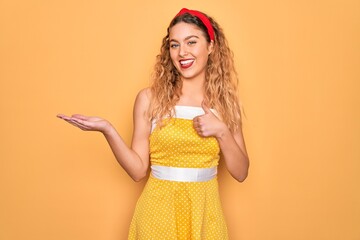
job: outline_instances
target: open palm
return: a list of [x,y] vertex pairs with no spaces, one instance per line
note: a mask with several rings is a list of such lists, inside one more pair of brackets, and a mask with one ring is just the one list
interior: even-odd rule
[[110,123],[106,120],[102,118],[93,116],[86,116],[79,114],[75,114],[70,117],[63,114],[58,114],[57,117],[64,120],[73,125],[85,131],[99,131],[104,133],[110,127]]

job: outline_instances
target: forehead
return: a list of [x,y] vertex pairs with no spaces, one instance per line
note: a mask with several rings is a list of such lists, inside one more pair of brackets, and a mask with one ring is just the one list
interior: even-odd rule
[[182,40],[189,36],[193,36],[192,35],[196,36],[200,38],[205,38],[205,34],[204,33],[199,27],[194,24],[191,24],[183,22],[180,22],[170,28],[169,33],[169,38],[171,39],[178,40]]

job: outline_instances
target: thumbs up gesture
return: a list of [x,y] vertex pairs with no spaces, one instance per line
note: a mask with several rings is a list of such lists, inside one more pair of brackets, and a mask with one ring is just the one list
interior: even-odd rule
[[199,136],[204,137],[219,137],[223,131],[227,128],[226,124],[220,120],[204,102],[202,102],[202,107],[205,113],[202,115],[198,116],[193,119],[193,124],[194,128],[198,134]]

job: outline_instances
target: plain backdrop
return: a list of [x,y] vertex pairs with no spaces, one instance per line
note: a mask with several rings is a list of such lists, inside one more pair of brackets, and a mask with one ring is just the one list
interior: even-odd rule
[[106,0],[102,1],[54,0],[1,0],[0,6],[0,240],[105,240],[126,239],[134,207],[145,182],[134,183],[119,166],[101,134],[81,131],[54,117],[59,113],[69,114],[76,113],[101,116],[111,121],[128,144],[131,140],[132,128],[132,107],[137,92],[148,85],[153,66],[169,22],[182,7],[204,11],[215,18],[223,28],[233,51],[240,82],[240,94],[244,113],[244,134],[251,162],[249,177],[244,183],[238,183],[228,174],[224,165],[220,166],[219,180],[221,197],[231,240],[360,240],[360,0],[233,1],[170,1],[166,0],[140,1]]

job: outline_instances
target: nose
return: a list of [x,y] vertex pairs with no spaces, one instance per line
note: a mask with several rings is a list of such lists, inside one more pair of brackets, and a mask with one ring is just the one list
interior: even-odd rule
[[188,53],[186,46],[187,45],[182,45],[181,47],[180,45],[179,54],[180,57],[185,57]]

